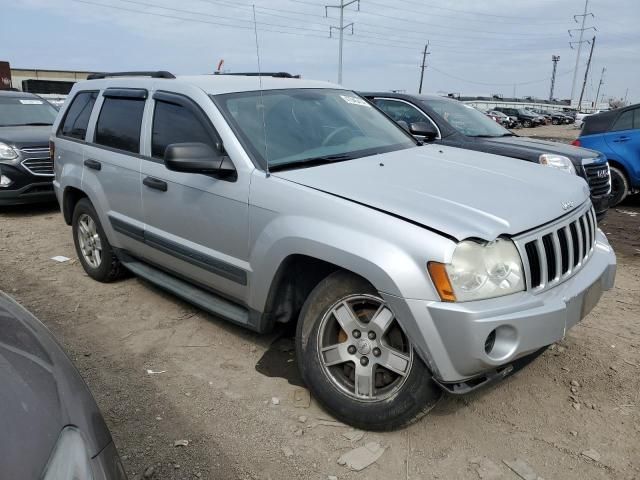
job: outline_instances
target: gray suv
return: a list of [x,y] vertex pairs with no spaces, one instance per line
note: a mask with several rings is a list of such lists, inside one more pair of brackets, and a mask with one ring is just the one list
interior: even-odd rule
[[90,277],[107,283],[128,270],[215,315],[261,333],[278,323],[297,322],[297,359],[303,377],[316,399],[340,420],[360,428],[383,430],[404,426],[430,411],[443,392],[465,393],[511,374],[579,322],[614,283],[616,257],[596,222],[585,181],[556,170],[493,155],[438,145],[423,145],[357,94],[332,84],[297,79],[232,75],[179,77],[163,72],[99,75],[75,85],[54,126],[51,140],[55,151],[55,188],[66,222],[71,225],[79,259]]

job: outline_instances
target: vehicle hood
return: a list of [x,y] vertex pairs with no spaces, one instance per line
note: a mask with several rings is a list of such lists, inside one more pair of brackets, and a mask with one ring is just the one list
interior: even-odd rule
[[484,144],[492,147],[492,153],[526,159],[527,160],[538,162],[538,158],[541,154],[548,153],[563,155],[571,159],[575,165],[581,165],[582,159],[601,157],[600,153],[589,149],[578,147],[572,145],[526,137],[512,136],[510,137],[486,138],[477,139]]
[[62,429],[68,425],[76,425],[84,435],[89,450],[93,456],[110,442],[110,435],[88,390],[79,374],[43,324],[7,296],[0,292],[0,443],[0,472],[8,478],[40,478]]
[[36,147],[44,147],[48,146],[49,137],[52,130],[52,126],[19,126],[15,127],[0,127],[0,142],[19,148]]
[[567,213],[562,205],[572,201],[575,208],[589,199],[589,191],[585,182],[577,176],[546,167],[490,154],[432,144],[399,151],[313,167],[277,172],[272,175],[401,217],[460,240],[475,237],[490,241],[503,234],[514,235],[549,222]]

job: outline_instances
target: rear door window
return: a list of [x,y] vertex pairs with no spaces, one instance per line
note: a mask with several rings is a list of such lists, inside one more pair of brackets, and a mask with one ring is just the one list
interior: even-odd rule
[[145,100],[142,98],[131,98],[105,97],[96,126],[95,143],[101,145],[133,153],[139,153],[140,147],[140,136]]
[[63,136],[83,140],[85,139],[90,116],[98,94],[98,91],[87,91],[85,92],[80,92],[75,96],[66,112],[65,117],[58,133]]
[[611,131],[629,130],[634,128],[634,110],[628,110],[620,115],[616,120],[612,126]]
[[208,130],[190,109],[184,106],[172,103],[156,100],[153,118],[152,135],[152,156],[156,158],[163,158],[167,146],[176,143],[188,143],[193,142],[208,144],[212,149],[216,150],[216,143],[210,134]]

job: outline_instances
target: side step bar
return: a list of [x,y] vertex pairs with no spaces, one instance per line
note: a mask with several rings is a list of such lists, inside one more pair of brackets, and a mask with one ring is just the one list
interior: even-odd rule
[[250,323],[249,311],[241,306],[224,298],[178,278],[148,264],[137,260],[119,251],[118,257],[124,266],[136,275],[198,307],[207,312],[248,328],[255,329]]

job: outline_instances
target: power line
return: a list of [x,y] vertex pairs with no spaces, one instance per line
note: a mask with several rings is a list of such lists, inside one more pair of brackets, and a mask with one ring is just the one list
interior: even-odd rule
[[[443,71],[435,67],[431,64],[429,68],[445,76],[461,81],[471,84],[486,86],[521,86],[549,81],[549,77],[542,79],[528,81],[516,83],[511,82],[509,83],[498,83],[482,82],[471,80],[453,75]],[[557,74],[557,76],[562,76],[572,72],[572,69],[564,72]]]

